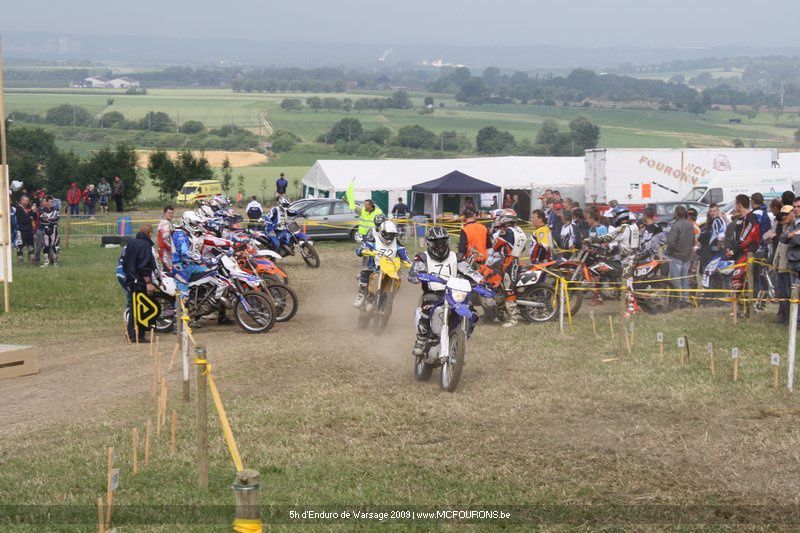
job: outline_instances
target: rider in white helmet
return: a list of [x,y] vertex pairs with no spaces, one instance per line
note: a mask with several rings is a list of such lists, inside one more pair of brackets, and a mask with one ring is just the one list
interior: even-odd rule
[[[370,250],[375,251],[388,258],[398,257],[402,260],[408,262],[407,251],[397,238],[398,231],[394,222],[387,219],[382,215],[378,215],[383,217],[380,224],[371,230],[358,247],[356,254],[361,258],[363,250]],[[367,286],[371,274],[380,268],[374,257],[366,257],[367,261],[359,277],[359,290],[353,305],[358,308],[365,304],[367,293]]]

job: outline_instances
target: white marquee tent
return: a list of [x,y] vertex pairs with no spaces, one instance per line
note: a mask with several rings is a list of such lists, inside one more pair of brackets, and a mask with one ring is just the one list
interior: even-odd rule
[[[480,180],[500,186],[504,190],[530,190],[534,198],[545,188],[558,188],[564,196],[583,202],[585,166],[584,157],[533,157],[510,156],[478,158],[403,160],[318,160],[302,179],[305,197],[332,196],[347,189],[355,177],[356,199],[364,199],[372,196],[375,191],[385,191],[392,200],[399,197],[405,198],[414,185],[438,178],[455,170],[462,172]],[[430,201],[426,200],[426,211],[430,210]]]

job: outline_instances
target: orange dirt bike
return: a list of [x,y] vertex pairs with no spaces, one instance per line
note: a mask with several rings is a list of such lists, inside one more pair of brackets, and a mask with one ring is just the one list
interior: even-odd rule
[[359,329],[364,329],[369,325],[370,321],[374,321],[373,330],[376,335],[380,335],[385,331],[392,312],[394,297],[401,285],[400,274],[402,265],[409,269],[410,264],[397,257],[389,257],[379,252],[371,250],[362,250],[362,256],[373,257],[379,269],[371,274],[368,282],[366,300],[360,311],[358,322]]
[[299,300],[296,293],[282,281],[286,279],[286,274],[271,261],[260,255],[250,244],[245,250],[237,246],[234,255],[237,263],[243,271],[259,276],[264,290],[269,293],[273,301],[276,322],[286,322],[292,319],[295,315],[299,306]]

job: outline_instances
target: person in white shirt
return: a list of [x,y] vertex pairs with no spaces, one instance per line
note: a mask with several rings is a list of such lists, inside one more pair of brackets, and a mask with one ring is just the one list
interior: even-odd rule
[[247,205],[245,211],[247,216],[251,223],[253,223],[259,220],[263,214],[263,208],[261,204],[257,201],[257,197],[253,195],[250,202]]

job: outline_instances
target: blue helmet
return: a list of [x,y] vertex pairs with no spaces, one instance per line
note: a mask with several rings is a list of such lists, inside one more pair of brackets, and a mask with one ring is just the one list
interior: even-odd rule
[[628,208],[624,206],[617,206],[611,210],[610,216],[613,226],[619,226],[625,223],[628,223],[631,219],[631,214]]

